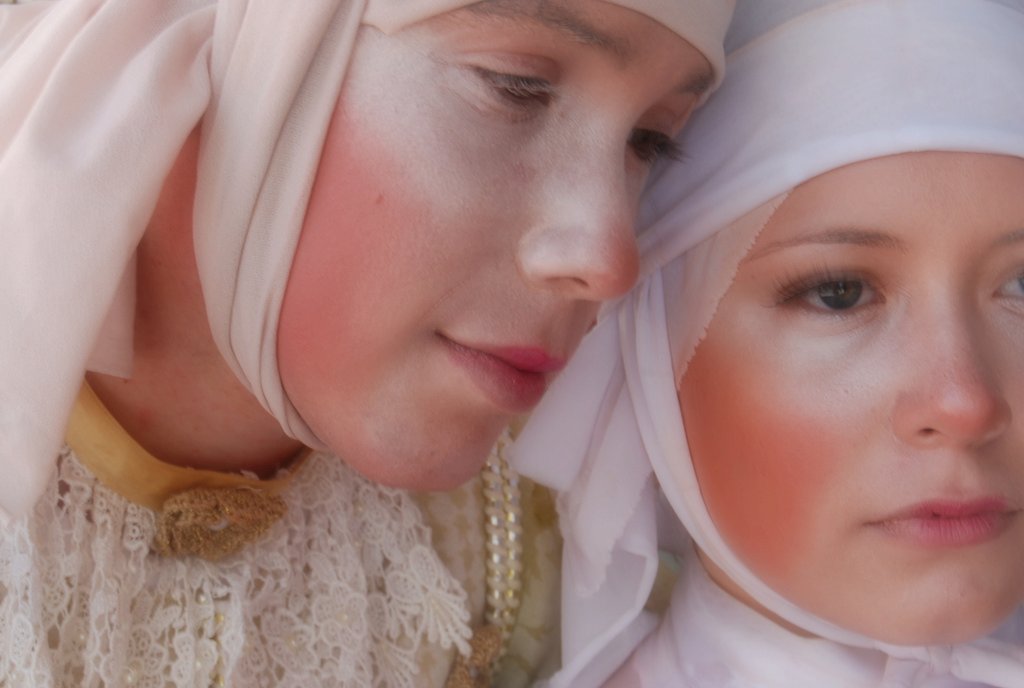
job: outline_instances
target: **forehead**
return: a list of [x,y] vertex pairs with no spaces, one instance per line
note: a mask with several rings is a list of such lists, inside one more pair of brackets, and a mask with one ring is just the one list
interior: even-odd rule
[[940,236],[959,237],[965,242],[1006,241],[1004,233],[1019,230],[1024,219],[1024,195],[1019,192],[1024,180],[1024,158],[984,153],[932,151],[897,154],[853,163],[818,175],[793,190],[763,230],[746,261],[750,261],[783,249],[805,245],[853,245],[904,250],[921,242],[931,246]]

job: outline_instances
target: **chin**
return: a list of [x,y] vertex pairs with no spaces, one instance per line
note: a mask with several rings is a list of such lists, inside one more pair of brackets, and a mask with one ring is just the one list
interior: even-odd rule
[[475,432],[471,435],[461,434],[454,430],[439,438],[413,437],[411,433],[400,438],[384,438],[368,437],[362,442],[343,441],[333,442],[328,437],[327,444],[337,456],[353,469],[371,481],[393,488],[419,492],[452,490],[472,479],[481,471],[494,444],[503,428],[487,432]]
[[883,629],[874,629],[881,632],[868,634],[888,644],[909,646],[954,645],[974,641],[993,632],[1012,615],[1019,605],[1019,601],[1011,604],[990,604],[991,601],[979,600],[971,602],[966,599],[952,605],[935,604],[935,608],[941,608],[942,613],[936,614],[933,609],[917,618],[904,618],[902,623],[891,614]]

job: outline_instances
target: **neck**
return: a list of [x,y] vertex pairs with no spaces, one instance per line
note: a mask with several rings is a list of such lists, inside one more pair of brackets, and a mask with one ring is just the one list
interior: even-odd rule
[[230,471],[247,470],[266,475],[294,455],[302,446],[284,434],[276,420],[266,412],[236,377],[218,351],[209,328],[194,255],[192,235],[192,206],[195,189],[198,135],[194,132],[184,147],[163,188],[152,219],[137,250],[138,277],[133,372],[130,380],[90,372],[88,379],[99,398],[128,433],[150,453],[168,463],[190,467]]
[[702,551],[698,548],[697,553],[700,564],[707,573],[712,582],[728,594],[759,614],[797,636],[809,638],[814,636],[806,630],[790,622],[771,611],[736,583]]

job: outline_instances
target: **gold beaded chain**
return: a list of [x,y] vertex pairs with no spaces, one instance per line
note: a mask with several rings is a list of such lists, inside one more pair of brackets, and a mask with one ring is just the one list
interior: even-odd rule
[[459,656],[446,684],[447,688],[483,688],[491,685],[491,678],[506,650],[520,604],[522,588],[523,552],[522,506],[518,476],[504,458],[505,448],[511,440],[506,432],[500,438],[481,472],[484,506],[486,589],[485,625],[475,631],[471,640],[471,656],[467,658]]
[[504,449],[509,440],[507,436],[503,436],[498,440],[497,449],[489,456],[482,473],[487,557],[486,561],[487,579],[486,622],[502,629],[503,654],[519,608],[522,586],[521,576],[523,569],[522,557],[523,551],[522,506],[520,497],[519,478],[504,458]]

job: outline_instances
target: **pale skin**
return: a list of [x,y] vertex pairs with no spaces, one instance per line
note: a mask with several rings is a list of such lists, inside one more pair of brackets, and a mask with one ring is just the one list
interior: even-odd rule
[[[562,0],[549,3],[496,3],[451,12],[388,36],[365,26],[329,134],[283,307],[278,345],[282,377],[290,398],[319,437],[354,467],[375,480],[412,489],[450,488],[474,474],[500,430],[517,414],[488,398],[447,363],[444,342],[532,346],[564,359],[575,349],[601,300],[626,292],[637,273],[632,218],[648,165],[683,123],[710,79],[708,61],[677,35],[645,16],[607,3]],[[163,460],[179,465],[270,474],[300,449],[235,378],[211,339],[192,250],[191,215],[198,135],[191,136],[165,186],[140,248],[134,373],[129,381],[91,373],[89,380],[115,416],[144,447]]]
[[[1024,159],[994,155],[936,152],[904,154],[857,163],[822,175],[794,189],[756,239],[677,386],[691,456],[706,506],[726,543],[754,575],[802,609],[839,626],[885,642],[909,645],[954,644],[983,636],[1007,618],[1024,600],[1024,426],[1024,227]],[[796,635],[813,635],[764,607],[701,551],[697,553],[713,581],[734,597]],[[982,505],[978,515],[948,514],[944,525],[904,510],[927,501]],[[628,662],[605,683],[606,688],[634,688],[640,681]]]
[[[794,190],[756,240],[682,378],[678,393],[693,461],[707,507],[727,544],[759,578],[800,607],[840,626],[886,642],[914,645],[958,643],[987,634],[1024,600],[1024,461],[1024,231],[1024,159],[993,155],[937,152],[906,154],[862,162],[822,175]],[[783,625],[711,562],[702,558],[713,579],[730,593]]]

